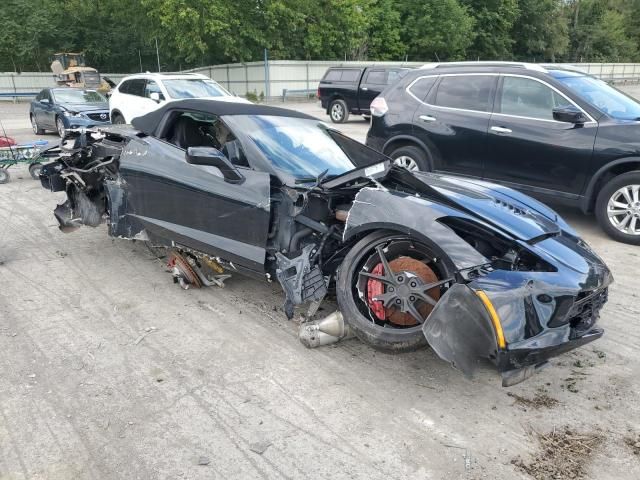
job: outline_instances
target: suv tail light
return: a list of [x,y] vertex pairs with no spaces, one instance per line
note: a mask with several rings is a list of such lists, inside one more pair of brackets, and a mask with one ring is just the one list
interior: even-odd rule
[[320,99],[321,97],[320,93],[320,89],[318,86],[317,93],[317,98]]
[[378,96],[371,102],[370,109],[372,116],[380,117],[387,113],[389,109],[385,99],[382,97]]

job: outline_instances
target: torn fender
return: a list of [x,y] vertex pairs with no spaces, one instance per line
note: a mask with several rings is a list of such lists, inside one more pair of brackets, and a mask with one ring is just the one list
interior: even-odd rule
[[429,316],[422,327],[423,332],[431,348],[444,360],[449,362],[467,376],[471,378],[479,359],[484,358],[496,358],[498,348],[495,333],[489,315],[481,301],[470,287],[462,284],[455,284],[446,291]]
[[418,239],[422,237],[427,238],[440,247],[453,262],[458,270],[463,270],[489,264],[489,260],[482,255],[447,226],[437,221],[441,218],[448,216],[454,216],[464,218],[472,218],[443,204],[433,202],[425,198],[397,191],[392,191],[381,188],[364,187],[356,194],[353,204],[349,211],[344,232],[345,241],[357,234],[377,229],[389,229],[405,233],[414,236]]

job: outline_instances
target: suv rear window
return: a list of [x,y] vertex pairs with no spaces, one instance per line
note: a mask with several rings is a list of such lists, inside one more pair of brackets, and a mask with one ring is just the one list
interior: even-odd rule
[[133,80],[128,80],[122,83],[122,85],[118,88],[118,92],[127,94],[140,96],[144,96],[144,92],[146,80],[142,79],[131,79]]
[[409,92],[413,95],[420,100],[424,101],[434,84],[438,77],[433,76],[431,77],[427,77],[421,78],[416,81],[409,88]]
[[438,106],[461,109],[486,112],[490,111],[489,104],[491,94],[496,77],[492,76],[476,75],[453,75],[451,76],[443,76],[439,84],[434,104]]

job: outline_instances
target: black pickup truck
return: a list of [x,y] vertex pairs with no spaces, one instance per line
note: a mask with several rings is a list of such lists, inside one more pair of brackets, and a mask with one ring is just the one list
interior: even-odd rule
[[346,122],[350,114],[369,115],[371,101],[388,86],[406,74],[409,69],[402,67],[373,66],[371,67],[330,67],[320,82],[318,90],[318,96],[324,109],[334,123],[342,123]]

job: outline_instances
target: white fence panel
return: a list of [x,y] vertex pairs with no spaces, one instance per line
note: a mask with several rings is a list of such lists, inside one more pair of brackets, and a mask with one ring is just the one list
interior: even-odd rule
[[[420,62],[362,62],[273,60],[268,62],[268,68],[261,62],[240,63],[201,67],[187,71],[203,74],[217,81],[233,93],[245,96],[248,92],[273,97],[281,97],[286,90],[301,94],[312,93],[317,89],[319,81],[329,67],[338,66],[392,65],[416,67],[424,64]],[[0,98],[13,94],[34,95],[45,87],[55,86],[53,75],[45,72],[26,72],[22,73],[0,73]],[[640,82],[640,63],[579,63],[571,65],[604,80],[618,82]],[[103,75],[118,83],[127,74],[116,74],[104,73]]]

